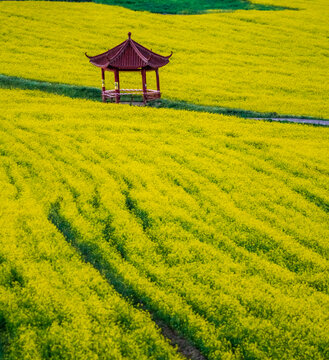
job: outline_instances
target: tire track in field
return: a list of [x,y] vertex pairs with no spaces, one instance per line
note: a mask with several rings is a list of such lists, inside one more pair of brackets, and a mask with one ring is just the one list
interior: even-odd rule
[[[219,320],[211,316],[209,317],[201,307],[200,309],[196,302],[185,298],[184,294],[182,294],[178,290],[178,295],[184,297],[186,303],[191,306],[192,310],[204,318],[216,327],[223,325]],[[166,325],[163,331],[169,339],[174,334],[175,336],[173,341],[177,344],[177,343],[185,347],[183,351],[187,351],[189,355],[191,352],[196,355],[195,349],[189,345],[186,349],[186,339],[183,337],[177,337],[177,333],[173,332],[171,328]],[[145,302],[141,302],[140,297],[132,288],[128,286],[128,293],[123,295],[129,297],[133,297],[134,303],[142,307],[147,310],[152,314],[154,313]],[[139,207],[134,199],[130,198],[128,201],[128,210],[135,216],[139,219],[139,215],[138,211]],[[240,343],[237,337],[233,335],[226,334],[225,337],[231,344],[233,353],[236,346]],[[121,255],[123,259],[129,263],[140,271],[141,270],[139,265],[131,262],[126,257],[126,251],[121,248],[117,250]],[[91,264],[95,267],[103,274],[104,268],[104,264],[99,267],[96,267],[92,260]],[[120,278],[119,282],[121,286],[125,286],[126,281],[122,278]],[[196,286],[195,293],[200,293],[201,288]],[[191,357],[198,359],[204,359],[200,353],[197,357]],[[89,247],[86,254],[90,255],[92,253]],[[111,278],[113,274],[114,268],[115,267],[111,267]],[[157,317],[153,320],[158,324],[159,320]],[[142,269],[143,274],[150,275]],[[152,274],[151,279],[155,280],[154,274]],[[163,284],[159,286],[169,289],[171,287],[164,287]],[[116,290],[121,294],[123,293],[115,287]],[[160,319],[161,327],[164,323]],[[132,207],[129,202],[133,202],[134,204]],[[95,251],[95,247],[96,246],[92,245],[93,250]],[[96,260],[98,265],[101,262]],[[111,228],[110,224],[107,228]],[[142,226],[143,221],[140,225]],[[185,352],[182,354],[186,355]],[[86,260],[89,262],[91,260]],[[109,282],[113,285],[111,281]],[[58,227],[61,228],[61,226]],[[113,245],[116,246],[116,244]],[[177,294],[177,288],[176,291]]]
[[[114,286],[116,290],[122,295],[127,296],[128,300],[132,295],[134,299],[134,303],[140,306],[142,305],[144,309],[148,310],[167,338],[171,339],[173,344],[182,347],[182,352],[186,357],[191,356],[191,359],[204,359],[204,356],[200,353],[198,349],[187,340],[176,332],[162,320],[153,316],[154,311],[150,310],[149,309],[145,302],[141,302],[140,297],[130,286],[128,294],[119,290]],[[111,222],[111,216],[109,216],[103,221],[104,225],[103,236],[106,241],[110,241],[112,246],[116,249],[123,259],[138,271],[142,271],[144,275],[156,284],[160,289],[164,288],[162,283],[159,287],[156,281],[156,276],[147,270],[139,263],[135,261],[130,261],[128,253],[120,239],[116,238]],[[141,221],[140,224],[143,228],[144,233],[151,225],[151,220],[146,212],[140,208],[136,200],[130,196],[129,192],[124,190],[122,193],[125,199],[124,201],[128,211],[137,219]],[[206,319],[217,327],[219,322],[205,316],[204,311],[200,311],[196,304],[186,300],[184,295],[179,292],[175,292],[181,297],[184,296],[184,301],[188,304],[195,313]],[[75,191],[72,195],[80,215],[84,216],[84,214],[80,212],[77,197],[74,197]],[[235,341],[232,337],[224,337],[231,342],[233,351],[234,351]],[[120,277],[119,283],[125,286],[125,280]],[[149,240],[154,241],[146,233],[145,234]],[[105,268],[101,267],[97,269],[101,272]],[[125,177],[124,182],[129,184],[129,181]],[[114,267],[111,267],[111,272],[115,272]],[[85,218],[89,221],[90,219]]]
[[[185,295],[180,292],[175,286],[165,286],[166,284],[157,283],[157,276],[153,273],[143,266],[141,266],[142,260],[141,263],[134,261],[130,261],[129,254],[122,243],[114,234],[115,229],[111,226],[111,216],[109,216],[105,222],[103,234],[107,242],[110,238],[112,244],[121,256],[123,260],[145,275],[148,279],[152,279],[151,281],[156,283],[159,288],[169,289],[170,288],[174,289],[179,296],[184,298],[184,300],[191,308],[194,312],[204,318],[215,326],[220,326],[223,325],[217,321],[219,320],[206,315],[205,311],[198,307],[197,302],[186,299]],[[137,222],[141,225],[146,236],[150,241],[155,242],[146,231],[152,227],[152,220],[149,216],[148,213],[139,206],[137,201],[130,195],[129,191],[123,190],[122,193],[125,199],[124,202],[128,210],[136,219],[141,220]],[[201,354],[197,354],[189,344],[186,349],[186,339],[180,336],[163,322],[162,320],[156,319],[156,323],[160,322],[166,336],[170,338],[174,335],[174,343],[184,347],[188,354],[194,354],[193,356],[197,355],[196,359],[201,359],[203,358]],[[232,345],[232,352],[238,343],[238,340],[233,336],[224,336]],[[133,186],[127,178],[122,178],[128,187],[129,190]],[[195,288],[195,293],[200,293],[200,289],[198,284]],[[146,308],[145,303],[142,303],[143,307]],[[137,304],[141,304],[139,299]]]
[[[130,262],[128,255],[124,246],[120,240],[116,241],[113,235],[113,229],[110,221],[105,224],[104,233],[104,239],[110,238],[113,246],[115,246],[120,254],[121,254],[122,258],[144,274],[153,281],[156,281],[156,277],[155,274],[148,272],[145,268],[140,266],[141,264],[134,262]],[[140,225],[142,226],[144,231],[145,231],[151,227],[151,221],[146,212],[142,210],[135,199],[131,197],[128,191],[123,191],[123,195],[125,196],[125,203],[127,208],[131,214],[141,221]],[[216,326],[219,326],[218,320],[209,317],[205,315],[205,311],[200,309],[195,302],[184,300],[190,305],[194,312],[207,319],[208,321]],[[226,337],[232,344],[233,350],[237,340],[233,337]],[[184,294],[181,294],[179,290],[178,293],[179,295],[185,298]],[[184,344],[184,338],[181,338],[180,343]],[[129,180],[125,179],[124,183],[129,184]],[[200,292],[200,288],[196,288],[196,293]],[[171,333],[172,333],[172,330],[167,330]],[[149,238],[148,234],[145,235]],[[159,286],[163,286],[163,284]],[[149,240],[153,241],[152,239]]]
[[48,215],[48,219],[58,230],[62,234],[66,241],[72,245],[78,252],[85,262],[90,263],[96,270],[102,274],[118,293],[132,303],[137,310],[141,307],[150,314],[153,320],[161,330],[163,336],[167,338],[173,346],[177,346],[180,353],[188,359],[195,360],[206,360],[205,356],[193,345],[186,339],[180,335],[161,319],[157,318],[156,314],[150,310],[148,305],[140,299],[138,295],[132,287],[128,285],[122,277],[118,274],[117,270],[104,259],[99,249],[95,243],[91,244],[82,240],[81,236],[77,230],[73,228],[69,221],[61,214],[60,210],[61,206],[59,201],[51,204]]

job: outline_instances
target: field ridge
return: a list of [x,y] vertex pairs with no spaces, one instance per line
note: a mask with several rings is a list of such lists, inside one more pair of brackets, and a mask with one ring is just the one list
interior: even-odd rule
[[[279,114],[275,112],[265,113],[249,110],[238,109],[215,106],[199,105],[183,101],[166,99],[163,98],[157,101],[151,102],[146,106],[157,108],[164,108],[202,112],[235,116],[244,118],[264,120],[279,119],[283,122],[285,121],[289,122],[292,119],[300,120],[302,124],[304,120],[314,120],[316,125],[319,121],[321,125],[328,125],[321,120],[328,121],[329,126],[329,119],[320,119],[309,116],[289,115]],[[48,82],[44,81],[28,79],[0,74],[0,88],[9,89],[38,90],[58,95],[63,95],[72,98],[86,99],[99,102],[101,101],[101,90],[97,88],[75,85]]]

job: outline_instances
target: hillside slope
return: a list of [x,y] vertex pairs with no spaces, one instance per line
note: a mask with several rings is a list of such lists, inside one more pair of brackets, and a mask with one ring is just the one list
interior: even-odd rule
[[[84,54],[96,55],[116,45],[126,39],[128,31],[132,32],[133,39],[164,55],[174,52],[170,64],[160,70],[160,79],[164,97],[198,104],[230,107],[256,111],[329,118],[329,87],[327,79],[329,64],[328,17],[329,12],[326,0],[309,1],[299,0],[293,3],[300,10],[270,11],[243,11],[187,16],[162,15],[131,11],[120,7],[85,3],[29,2],[0,2],[0,19],[3,31],[0,40],[1,50],[0,57],[2,74],[47,81],[100,87],[100,71],[89,63]],[[122,75],[121,84],[122,88],[141,87],[140,75]],[[262,2],[282,6],[292,4],[283,0],[266,0]],[[150,73],[147,80],[149,88],[154,87],[155,75]],[[106,85],[113,89],[113,74],[107,74]]]
[[328,159],[329,129],[290,124],[267,123],[198,113],[102,104],[27,91],[0,91],[0,100],[8,105],[0,113],[0,169],[2,189],[0,239],[1,271],[0,336],[7,358],[35,359],[53,356],[63,358],[113,358],[147,358],[166,359],[179,357],[165,342],[153,323],[154,319],[165,323],[191,342],[209,359],[327,359],[329,354],[328,322],[329,228],[329,164]]

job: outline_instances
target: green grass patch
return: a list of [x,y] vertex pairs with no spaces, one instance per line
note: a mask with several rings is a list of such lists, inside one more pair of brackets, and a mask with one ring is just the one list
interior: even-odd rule
[[67,96],[72,98],[76,98],[94,100],[101,100],[101,90],[96,88],[56,83],[21,78],[13,76],[8,76],[0,74],[0,88],[7,89],[17,89],[17,88],[25,90],[38,90],[54,94]]
[[[288,9],[288,7],[260,4],[256,4],[246,0],[169,0],[165,1],[161,0],[156,0],[152,1],[148,0],[136,0],[138,1],[130,0],[63,0],[69,2],[92,2],[101,4],[116,5],[122,6],[135,11],[148,11],[153,13],[168,14],[184,14],[186,15],[203,13],[212,10],[232,11],[241,10],[261,10],[263,11],[280,10]],[[59,0],[49,0],[52,1],[61,1]]]
[[[82,86],[47,82],[22,78],[0,74],[0,88],[7,89],[37,90],[58,95],[66,96],[72,98],[88,99],[94,101],[101,101],[101,90],[97,88]],[[217,114],[221,114],[246,118],[259,118],[270,119],[271,117],[282,118],[289,118],[289,117],[305,119],[315,119],[311,117],[304,117],[293,115],[285,115],[274,112],[269,113],[223,107],[199,105],[177,100],[164,99],[160,99],[147,104],[148,107],[159,108],[164,108],[202,112]]]

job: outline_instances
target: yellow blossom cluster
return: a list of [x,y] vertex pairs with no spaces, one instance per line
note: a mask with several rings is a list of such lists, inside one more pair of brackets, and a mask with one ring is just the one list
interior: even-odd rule
[[35,91],[0,90],[0,102],[7,104],[0,114],[0,180],[1,186],[0,219],[0,337],[3,350],[9,359],[179,359],[180,355],[163,337],[154,322],[161,322],[174,329],[209,359],[327,359],[329,352],[328,312],[329,304],[329,230],[328,226],[329,198],[329,129],[304,125],[273,123],[183,111],[134,107],[71,99]]

